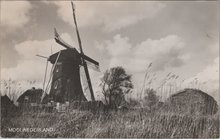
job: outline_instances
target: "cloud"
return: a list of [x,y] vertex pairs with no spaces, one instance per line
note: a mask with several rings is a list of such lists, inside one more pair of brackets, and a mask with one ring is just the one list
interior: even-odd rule
[[[185,46],[184,42],[179,36],[175,35],[169,35],[165,37],[158,39],[147,39],[135,45],[131,43],[128,37],[123,37],[119,34],[114,36],[112,40],[108,40],[98,46],[104,48],[98,49],[105,53],[109,58],[109,68],[117,66],[121,66],[124,67],[128,74],[132,74],[132,81],[134,85],[133,96],[137,95],[140,91],[143,86],[143,82],[145,73],[148,65],[152,62],[152,65],[150,71],[150,76],[156,75],[151,85],[155,89],[159,87],[162,81],[165,77],[163,76],[169,72],[174,71],[180,68],[185,64],[185,60],[188,60],[191,56],[182,52]],[[165,94],[158,94],[163,96]]]
[[[137,95],[143,86],[143,82],[145,73],[148,65],[152,62],[150,73],[151,77],[155,73],[156,77],[152,83],[151,87],[157,88],[161,83],[164,77],[164,75],[178,68],[178,69],[185,64],[185,60],[188,60],[190,57],[190,55],[183,53],[182,50],[184,49],[185,45],[183,41],[179,36],[175,35],[169,35],[165,37],[156,40],[152,39],[147,39],[138,44],[135,45],[130,42],[128,37],[123,37],[119,34],[114,36],[112,40],[108,40],[103,43],[98,45],[104,47],[99,49],[101,51],[107,54],[109,58],[109,68],[117,66],[121,66],[124,67],[128,74],[132,74],[132,81],[134,85],[134,90],[133,96]],[[163,93],[159,95],[164,95]]]
[[[90,2],[86,1],[88,2],[74,2],[76,6],[76,14],[79,24],[79,26],[84,26],[98,25],[102,26],[104,31],[108,31],[108,32],[116,30],[127,27],[127,26],[132,25],[144,19],[151,18],[153,18],[159,11],[165,7],[165,4],[158,2],[131,2],[133,1],[127,2],[113,2],[109,1],[103,2]],[[57,12],[59,17],[71,25],[73,25],[73,23],[72,10],[70,2],[60,2],[56,1],[50,2],[46,1],[45,3],[51,3],[55,4],[58,8]]]
[[184,44],[180,37],[179,37],[175,35],[170,35],[166,37],[156,40],[148,39],[135,46],[132,45],[127,37],[121,37],[121,35],[116,35],[113,39],[113,41],[106,41],[105,43],[105,47],[109,54],[111,58],[110,61],[110,67],[117,66],[122,66],[124,67],[133,73],[143,72],[146,68],[148,64],[152,62],[153,64],[153,70],[156,71],[164,70],[165,68],[174,67],[179,67],[184,63],[184,59],[185,59],[184,53],[181,53],[182,48],[183,50]]
[[[14,92],[19,95],[20,94],[25,90],[32,88],[30,87],[42,88],[43,84],[43,80],[45,72],[46,64],[46,60],[42,58],[37,57],[36,54],[37,54],[48,57],[51,55],[51,45],[53,50],[53,54],[65,48],[56,43],[54,39],[50,39],[48,40],[39,41],[37,40],[31,40],[20,43],[16,45],[15,44],[15,49],[21,57],[17,66],[12,68],[2,68],[1,71],[1,80],[6,81],[10,79],[13,81],[17,82],[20,84],[18,89],[18,86],[13,85],[16,90],[12,92]],[[97,99],[101,99],[101,95],[99,86],[100,78],[102,74],[101,72],[97,72],[90,69],[89,68],[90,76],[92,81],[93,87],[94,93],[95,91],[95,96]],[[71,46],[76,46],[69,34],[65,33],[61,34],[61,38],[63,38],[67,43],[72,44],[74,44]],[[47,74],[47,81],[49,77],[49,73],[52,66],[53,65],[49,64]],[[2,93],[4,94],[8,92],[6,88],[3,86],[1,86]],[[87,98],[90,99],[90,95],[91,94],[87,93]],[[35,83],[30,83],[33,82]]]
[[208,91],[212,91],[218,89],[219,85],[219,57],[216,57],[213,61],[213,63],[211,63],[203,69],[193,77],[189,78],[190,79],[187,79],[186,83],[191,83],[196,80],[198,80],[198,82],[203,83],[201,84],[205,86]]
[[32,7],[30,3],[31,2],[25,1],[1,1],[1,24],[3,27],[7,27],[11,29],[20,28],[24,26],[30,20],[30,16],[28,16],[28,12],[30,11]]
[[[42,88],[43,86],[43,80],[45,72],[46,64],[46,60],[42,58],[37,57],[36,54],[37,54],[48,57],[51,55],[51,45],[52,47],[52,52],[55,53],[64,48],[56,43],[54,39],[50,39],[46,40],[39,41],[35,40],[31,41],[26,41],[18,44],[14,46],[16,50],[21,57],[16,67],[8,68],[2,68],[1,71],[1,80],[6,81],[10,79],[15,83],[11,85],[14,90],[12,90],[16,95],[17,93],[17,97],[21,94],[26,90],[32,88],[30,87]],[[61,34],[61,36],[64,40],[70,44],[74,44],[74,43],[71,38],[67,33],[63,33],[65,34]],[[46,83],[47,83],[52,65],[49,62],[48,66],[47,75],[47,79]],[[1,85],[1,89],[3,94],[8,93],[7,88]]]
[[216,57],[213,61],[212,63],[211,63],[194,76],[190,78],[185,81],[185,87],[193,87],[198,88],[204,91],[215,98],[217,101],[219,98],[219,57]]
[[214,62],[208,66],[199,73],[195,76],[199,78],[198,79],[202,81],[213,80],[219,80],[219,57],[216,57],[214,60]]
[[[35,56],[38,55],[36,54],[42,55],[47,57],[51,55],[51,45],[54,53],[64,48],[56,43],[54,39],[50,39],[48,40],[39,41],[35,40],[31,41],[26,41],[15,45],[15,49],[21,57],[19,61],[17,66],[12,68],[5,68],[1,69],[1,78],[7,80],[5,79],[11,78],[14,80],[22,81],[23,80],[36,80],[41,81],[43,80],[44,72],[45,72],[46,60]],[[65,33],[61,35],[62,38],[68,42],[72,42],[68,44],[74,44],[69,35]]]

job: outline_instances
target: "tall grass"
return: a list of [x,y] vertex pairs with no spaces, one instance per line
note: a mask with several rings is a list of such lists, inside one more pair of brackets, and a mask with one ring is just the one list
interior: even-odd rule
[[[161,112],[155,113],[148,113],[142,110],[133,110],[125,112],[119,111],[112,111],[105,113],[94,113],[87,111],[72,110],[71,112],[61,113],[26,113],[18,117],[13,118],[2,127],[2,137],[9,137],[67,137],[108,138],[164,138],[172,138],[176,137],[181,138],[219,138],[219,122],[218,115],[210,116],[203,116],[183,115],[168,113]],[[37,132],[32,133],[22,132],[11,133],[7,131],[7,127],[21,127],[19,128],[30,127],[53,128],[55,131],[47,133]]]

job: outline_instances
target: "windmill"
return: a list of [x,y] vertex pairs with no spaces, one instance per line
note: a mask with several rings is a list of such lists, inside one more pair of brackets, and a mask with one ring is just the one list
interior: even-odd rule
[[[85,55],[82,48],[82,45],[76,20],[75,11],[74,7],[73,2],[71,2],[73,13],[73,17],[78,41],[80,52],[79,52],[72,46],[67,43],[61,38],[56,29],[54,29],[55,35],[55,41],[62,46],[66,48],[66,49],[60,51],[52,55],[47,60],[53,64],[51,76],[50,76],[48,84],[51,81],[51,85],[49,93],[49,98],[50,98],[56,102],[75,101],[87,101],[86,97],[84,96],[80,77],[80,67],[81,65],[84,69],[86,80],[91,97],[91,101],[95,101],[92,85],[88,69],[88,66],[93,68],[94,69],[99,70],[99,63],[91,58]],[[43,100],[44,96],[45,96],[47,91],[48,91],[48,85],[47,86],[46,90],[45,90],[41,100]]]

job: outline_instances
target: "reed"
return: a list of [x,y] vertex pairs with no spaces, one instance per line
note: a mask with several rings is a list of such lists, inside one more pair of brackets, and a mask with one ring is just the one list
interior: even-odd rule
[[[171,113],[158,112],[154,113],[149,113],[140,109],[136,110],[130,110],[129,112],[115,111],[111,111],[107,113],[100,113],[96,114],[89,111],[82,111],[74,110],[70,112],[66,113],[27,113],[20,116],[10,119],[10,122],[3,122],[2,131],[2,136],[5,137],[60,137],[101,138],[178,138],[219,138],[219,122],[218,115],[208,116],[203,116],[183,115]],[[18,128],[29,127],[53,128],[55,130],[52,132],[27,132],[23,132],[9,133],[6,129],[10,127],[14,127]]]

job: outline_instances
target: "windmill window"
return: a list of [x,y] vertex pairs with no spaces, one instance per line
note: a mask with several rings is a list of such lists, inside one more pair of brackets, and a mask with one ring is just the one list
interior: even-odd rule
[[57,73],[61,71],[61,69],[62,63],[57,63],[57,65],[55,67],[55,72],[57,72]]
[[25,96],[25,100],[29,100],[29,97],[27,96]]
[[55,81],[54,84],[54,89],[57,89],[58,87],[58,81]]
[[29,102],[29,97],[27,96],[24,97],[24,101],[25,103]]
[[57,67],[56,70],[56,72],[59,72],[59,67]]
[[53,87],[55,89],[56,89],[60,88],[61,84],[61,80],[59,79],[55,81]]

